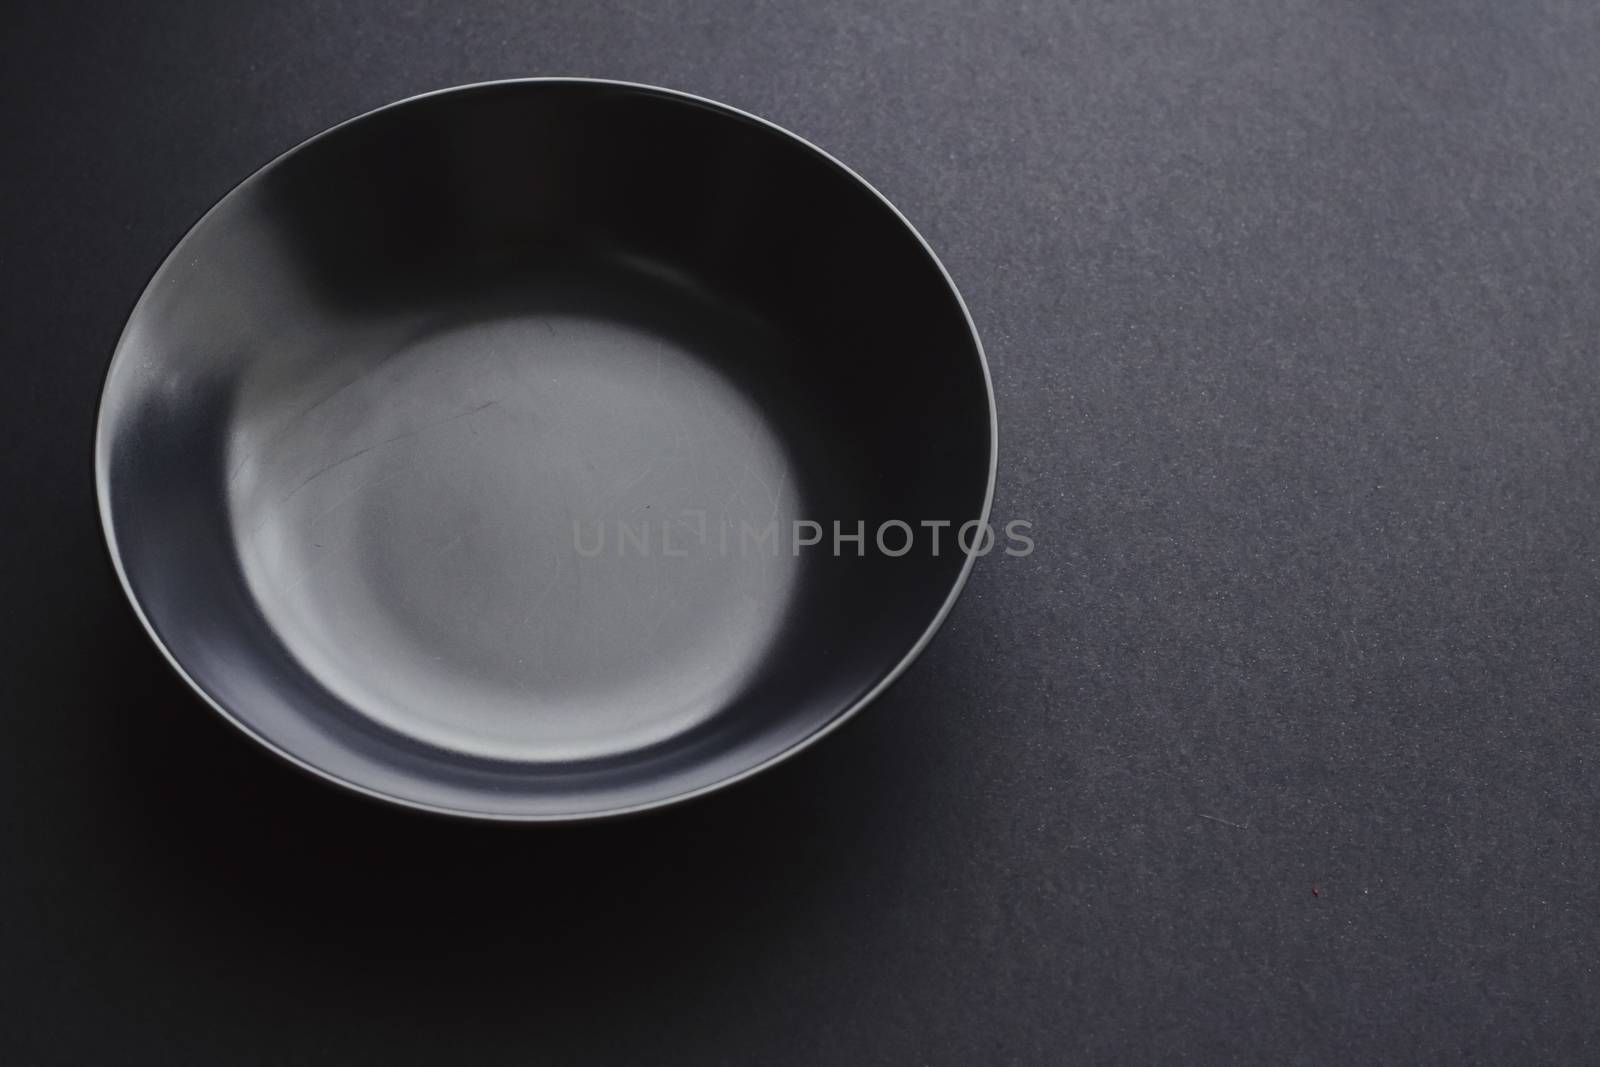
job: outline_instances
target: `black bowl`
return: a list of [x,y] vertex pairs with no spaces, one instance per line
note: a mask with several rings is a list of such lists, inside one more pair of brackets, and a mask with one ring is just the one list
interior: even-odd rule
[[99,418],[95,468],[105,534],[128,595],[155,641],[196,692],[255,739],[302,767],[373,797],[438,812],[497,819],[573,820],[648,808],[724,786],[807,745],[873,699],[931,639],[973,565],[956,530],[987,518],[997,448],[992,394],[978,338],[956,290],[927,245],[886,200],[833,158],[776,126],[722,105],[662,89],[600,81],[528,80],[455,88],[384,107],[312,138],[244,181],[197,223],[157,271],[132,315],[109,368]]

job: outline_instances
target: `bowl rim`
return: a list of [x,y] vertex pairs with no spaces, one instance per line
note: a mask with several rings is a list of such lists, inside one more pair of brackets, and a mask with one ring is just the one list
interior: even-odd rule
[[890,687],[924,651],[947,618],[968,581],[977,557],[969,551],[942,604],[914,643],[873,687],[800,739],[760,761],[717,780],[676,793],[635,803],[586,811],[554,813],[491,812],[440,804],[399,796],[327,771],[250,727],[195,680],[168,647],[145,612],[122,561],[110,504],[106,401],[113,372],[124,351],[129,330],[150,298],[153,286],[195,232],[236,193],[258,182],[288,159],[347,126],[434,97],[508,86],[575,85],[617,88],[700,106],[753,124],[801,146],[845,174],[880,203],[916,241],[939,274],[962,315],[984,382],[989,434],[987,479],[978,523],[989,522],[996,485],[999,444],[997,408],[990,366],[971,313],[949,272],[922,234],[885,195],[849,166],[809,140],[776,123],[729,104],[695,94],[646,83],[596,77],[548,76],[498,79],[458,84],[405,97],[347,118],[307,138],[269,160],[223,194],[187,228],[146,281],[113,347],[97,399],[94,444],[95,492],[105,547],[121,588],[138,621],[169,666],[208,707],[254,742],[310,776],[372,800],[429,814],[481,822],[537,824],[569,824],[602,821],[673,806],[726,789],[801,753],[852,719]]

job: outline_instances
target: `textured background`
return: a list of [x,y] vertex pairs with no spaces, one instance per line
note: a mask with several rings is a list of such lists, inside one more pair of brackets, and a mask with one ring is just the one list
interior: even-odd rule
[[[1600,1027],[1600,678],[1595,523],[1600,481],[1600,6],[1572,2],[1166,2],[866,4],[308,4],[28,6],[0,34],[0,328],[5,612],[0,719],[0,1058],[9,1063],[1059,1063],[1070,1059],[1593,1059]],[[723,796],[657,817],[578,831],[528,832],[423,821],[343,797],[261,754],[187,695],[137,628],[101,551],[89,467],[96,390],[122,321],[149,273],[194,217],[250,170],[324,126],[395,98],[467,80],[550,73],[607,76],[676,86],[758,112],[821,144],[875,183],[922,229],[962,288],[989,349],[1002,423],[997,515],[1033,519],[1040,548],[1029,560],[988,558],[930,652],[872,712],[800,759]]]

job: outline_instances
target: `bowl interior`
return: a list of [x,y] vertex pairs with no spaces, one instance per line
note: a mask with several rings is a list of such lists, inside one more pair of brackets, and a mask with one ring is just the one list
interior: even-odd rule
[[609,82],[498,82],[419,98],[350,121],[292,151],[235,189],[190,232],[154,277],[117,347],[102,404],[97,463],[108,536],[128,589],[155,637],[197,690],[267,745],[330,778],[385,798],[448,812],[496,817],[573,818],[649,806],[729,780],[797,746],[867,698],[919,648],[966,573],[953,529],[984,515],[992,470],[992,412],[982,358],[957,295],[924,244],[881,198],[821,153],[761,121],[691,97]]

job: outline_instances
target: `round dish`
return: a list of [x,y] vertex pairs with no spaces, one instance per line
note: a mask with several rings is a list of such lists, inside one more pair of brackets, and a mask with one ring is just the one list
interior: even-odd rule
[[887,200],[833,158],[777,126],[718,103],[658,88],[604,81],[539,79],[468,86],[415,97],[345,122],[288,152],[233,189],[192,228],[153,276],[117,345],[102,395],[94,460],[109,552],[134,609],[171,664],[214,709],[282,757],[333,782],[383,800],[448,814],[506,820],[577,820],[651,808],[729,784],[806,746],[863,707],[909,664],[947,614],[973,563],[958,530],[987,520],[997,454],[993,396],[980,343],[957,291],[929,248]]

